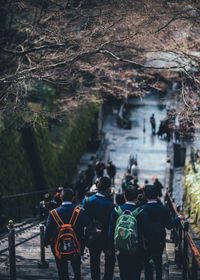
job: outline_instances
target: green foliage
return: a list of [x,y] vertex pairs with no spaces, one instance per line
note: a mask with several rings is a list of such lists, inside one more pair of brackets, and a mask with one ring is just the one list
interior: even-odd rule
[[[59,185],[63,185],[71,181],[76,172],[76,167],[80,159],[86,148],[87,141],[90,136],[91,128],[91,122],[98,107],[95,103],[91,103],[84,106],[80,107],[61,124],[57,123],[55,127],[50,131],[47,126],[43,127],[39,125],[35,126],[35,133],[45,178],[47,182],[48,187],[52,189]],[[24,192],[28,192],[34,190],[34,180],[28,160],[20,132],[13,130],[6,130],[6,129],[1,132],[0,151],[0,167],[1,191],[3,195],[10,194],[14,194]]]
[[48,186],[52,188],[59,185],[63,185],[71,181],[76,172],[76,167],[82,155],[86,149],[87,140],[90,136],[91,128],[91,122],[93,119],[95,113],[98,109],[98,105],[91,103],[81,107],[75,112],[69,115],[67,121],[66,121],[52,129],[51,133],[47,128],[36,127],[36,137],[38,144],[43,168],[47,182]]
[[20,133],[14,130],[5,130],[1,133],[0,150],[1,155],[0,160],[0,164],[1,168],[0,169],[1,191],[3,195],[10,194],[15,194],[21,192],[27,192],[33,190],[33,181],[32,172],[29,163],[27,159],[22,140]]
[[184,193],[183,204],[184,210],[184,214],[190,218],[190,222],[193,226],[194,229],[199,236],[200,236],[200,163],[196,163],[195,166],[197,173],[194,172],[190,163],[186,168],[185,171],[184,186],[185,184]]
[[44,127],[40,127],[39,125],[35,127],[35,134],[38,146],[38,148],[40,152],[40,156],[42,164],[44,175],[46,179],[48,185],[50,189],[51,188],[55,187],[55,185],[57,181],[56,175],[58,174],[58,159],[53,147],[48,129],[49,128]]

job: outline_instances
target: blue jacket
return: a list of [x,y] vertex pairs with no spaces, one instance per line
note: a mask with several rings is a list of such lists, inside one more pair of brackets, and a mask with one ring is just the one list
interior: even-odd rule
[[[177,225],[180,220],[177,216],[175,219],[171,219],[170,213],[167,207],[163,206],[160,202],[150,202],[145,205],[144,204],[143,208],[147,213],[150,220],[151,225],[151,235],[148,237],[147,235],[147,244],[152,242],[152,237],[157,233],[153,232],[156,230],[156,226],[154,225],[159,225],[160,227],[160,240],[162,243],[164,248],[166,240],[166,232],[165,228],[170,229]],[[153,242],[156,243],[156,240]]]
[[[88,198],[84,199],[83,204],[83,208],[84,206],[86,212],[91,220],[96,219],[94,220],[100,221],[103,227],[104,239],[105,244],[107,243],[108,231],[108,230],[110,215],[114,206],[114,204],[107,193],[98,193],[97,191],[97,193]],[[88,201],[85,200],[88,199]]]
[[[81,209],[75,225],[76,226],[76,230],[77,237],[82,244],[83,238],[83,233],[84,227],[86,227],[89,225],[90,221],[90,220],[86,213],[84,209]],[[57,224],[51,214],[50,212],[46,225],[45,238],[45,245],[51,244],[54,240],[56,236],[57,230]],[[64,224],[66,224],[69,222],[73,212],[76,206],[72,204],[62,204],[60,207],[56,208],[57,212]]]
[[[144,251],[144,239],[150,234],[151,234],[150,222],[146,212],[144,211],[143,211],[136,216],[136,217],[138,224],[138,242],[139,240],[138,248],[136,253],[138,256],[138,257],[143,255]],[[113,210],[110,219],[109,230],[108,234],[108,238],[109,242],[108,241],[108,246],[110,250],[114,250],[114,235],[116,224],[117,218],[118,220],[118,215],[114,208]],[[128,202],[119,207],[124,211],[126,210],[130,210],[132,212],[139,207],[137,206],[131,203]],[[140,208],[143,209],[140,207],[138,208]]]

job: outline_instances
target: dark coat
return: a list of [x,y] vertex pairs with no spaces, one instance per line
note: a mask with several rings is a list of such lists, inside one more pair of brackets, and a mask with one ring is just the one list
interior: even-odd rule
[[[138,223],[138,242],[139,240],[138,248],[136,252],[136,254],[137,256],[142,258],[142,257],[144,253],[144,238],[150,234],[151,234],[150,227],[150,223],[146,212],[145,211],[141,211],[136,218]],[[114,208],[113,210],[110,218],[109,231],[108,235],[109,241],[109,248],[110,250],[114,250],[114,235],[116,224],[117,218],[118,220],[118,215],[115,210]],[[124,211],[129,209],[132,213],[138,207],[135,205],[127,203],[126,203],[123,205],[119,207]]]
[[[76,227],[75,231],[77,235],[77,237],[81,243],[82,245],[83,243],[83,233],[84,227],[86,227],[89,225],[90,221],[90,220],[86,213],[84,209],[81,209],[81,210],[77,219],[76,223]],[[55,221],[50,212],[47,222],[46,226],[45,237],[45,245],[52,244],[54,241],[56,236],[57,230],[57,225]],[[64,224],[66,224],[69,222],[73,212],[76,206],[72,204],[67,204],[69,205],[62,205],[56,209],[60,217]]]
[[98,245],[104,245],[104,247],[107,247],[108,232],[109,222],[110,217],[114,204],[111,199],[108,193],[103,194],[101,194],[105,196],[98,195],[98,193],[87,198],[88,200],[86,203],[86,198],[83,202],[83,207],[85,208],[86,212],[91,220],[95,219],[101,223],[103,227],[103,233],[102,240],[100,241],[103,243]]

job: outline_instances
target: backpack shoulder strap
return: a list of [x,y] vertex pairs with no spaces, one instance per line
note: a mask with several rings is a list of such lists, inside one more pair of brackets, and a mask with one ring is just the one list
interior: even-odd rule
[[85,210],[88,210],[89,201],[89,197],[87,196],[85,199],[85,205],[84,206]]
[[114,209],[118,215],[118,216],[122,215],[123,212],[121,208],[117,206],[117,207],[114,208]]
[[78,206],[76,207],[75,208],[70,219],[69,224],[72,224],[70,225],[75,226],[76,222],[82,208]]
[[135,217],[143,211],[143,209],[138,208],[136,209],[132,212],[132,215]]
[[50,212],[55,221],[59,227],[64,224],[59,215],[56,209],[54,209],[51,211]]

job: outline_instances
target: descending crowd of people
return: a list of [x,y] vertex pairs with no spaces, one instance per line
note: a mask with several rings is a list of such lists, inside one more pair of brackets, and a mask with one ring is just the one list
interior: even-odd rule
[[128,183],[123,189],[123,193],[116,196],[116,205],[113,201],[111,194],[112,185],[111,180],[108,176],[102,176],[95,181],[96,189],[93,194],[84,198],[82,205],[77,206],[74,204],[75,194],[71,188],[63,188],[60,193],[61,205],[55,209],[50,211],[46,224],[45,239],[45,246],[50,245],[57,265],[59,280],[69,280],[68,262],[71,262],[74,274],[74,279],[78,280],[83,279],[81,276],[81,257],[84,253],[85,246],[89,248],[90,258],[91,280],[101,280],[100,259],[101,253],[105,254],[104,280],[108,280],[113,279],[115,263],[117,258],[120,274],[120,279],[125,280],[133,279],[139,280],[143,268],[145,275],[145,280],[153,280],[153,265],[155,268],[157,280],[162,280],[162,256],[165,245],[165,228],[170,229],[178,223],[182,216],[177,217],[172,221],[168,209],[162,204],[160,200],[162,185],[157,178],[153,177],[153,184],[146,182],[144,186],[139,187],[137,179],[130,176]]
[[[114,276],[114,269],[117,261],[120,273],[120,279],[125,280],[140,280],[142,270],[144,270],[145,280],[153,280],[154,270],[156,275],[156,280],[162,280],[162,257],[166,241],[166,229],[170,229],[177,225],[181,219],[185,218],[181,215],[172,220],[169,211],[163,204],[161,199],[163,186],[157,177],[153,175],[151,184],[147,179],[141,186],[138,182],[140,170],[137,163],[137,157],[131,160],[129,168],[122,181],[122,192],[114,195],[116,168],[111,160],[107,164],[100,158],[94,165],[89,164],[87,170],[81,171],[73,189],[69,187],[65,188],[59,187],[53,199],[47,193],[40,205],[40,220],[46,219],[45,244],[46,246],[50,245],[56,262],[59,278],[59,280],[70,280],[68,265],[70,261],[74,275],[74,280],[83,280],[81,272],[81,256],[84,255],[85,247],[89,249],[91,278],[93,280],[112,280]],[[150,118],[151,127],[153,136],[160,133],[161,126],[156,134],[156,122],[154,114]],[[101,254],[104,254],[104,268],[103,279],[101,276]]]

